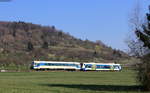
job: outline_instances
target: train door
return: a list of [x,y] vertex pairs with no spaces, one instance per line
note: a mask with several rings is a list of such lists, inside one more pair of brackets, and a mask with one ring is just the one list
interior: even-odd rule
[[82,63],[80,63],[80,70],[83,70],[84,68],[84,64]]
[[93,64],[92,66],[92,70],[96,70],[96,64]]

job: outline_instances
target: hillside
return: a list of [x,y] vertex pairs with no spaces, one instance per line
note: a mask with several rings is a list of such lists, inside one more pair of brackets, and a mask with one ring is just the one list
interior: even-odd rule
[[93,42],[88,40],[82,40],[74,37],[69,34],[57,29],[53,26],[43,26],[35,24],[29,23],[27,23],[19,21],[20,22],[0,22],[0,64],[3,65],[17,64],[18,65],[27,65],[31,63],[31,61],[36,60],[49,60],[66,61],[70,61],[89,62],[93,61],[98,62],[118,62],[118,60],[123,59],[129,58],[127,54],[121,51],[112,49],[112,48],[107,46],[103,43],[100,41]]

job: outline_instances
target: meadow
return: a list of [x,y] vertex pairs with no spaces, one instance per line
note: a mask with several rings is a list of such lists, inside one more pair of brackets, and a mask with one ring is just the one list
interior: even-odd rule
[[44,72],[3,72],[0,73],[0,93],[138,93],[145,93],[140,91],[140,87],[137,82],[135,78],[136,78],[136,72],[131,70],[124,70],[120,72],[62,72],[58,71]]

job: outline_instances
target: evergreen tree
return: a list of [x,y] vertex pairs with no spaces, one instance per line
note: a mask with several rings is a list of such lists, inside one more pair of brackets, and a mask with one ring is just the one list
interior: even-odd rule
[[27,49],[28,51],[32,51],[34,48],[32,43],[30,42],[28,42]]
[[16,36],[17,24],[15,21],[12,25],[12,32],[13,30],[12,35],[15,37]]
[[47,49],[48,49],[48,42],[45,41],[42,46],[42,48]]
[[[139,80],[143,86],[144,89],[150,91],[150,53],[147,54],[143,56],[142,57],[142,62],[139,66],[138,71],[139,69],[138,78]],[[147,47],[150,51],[150,13],[148,13],[146,14],[147,18],[147,24],[143,24],[141,28],[142,29],[136,29],[135,33],[139,40],[143,42],[143,47]]]

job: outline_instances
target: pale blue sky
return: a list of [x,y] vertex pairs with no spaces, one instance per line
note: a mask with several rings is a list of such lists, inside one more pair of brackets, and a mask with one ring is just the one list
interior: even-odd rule
[[[83,40],[88,39],[93,41],[100,40],[109,46],[113,48],[124,50],[128,48],[124,42],[127,37],[128,32],[129,34],[129,29],[128,22],[129,16],[133,9],[137,0],[12,0],[12,2],[0,2],[0,20],[3,21],[22,21],[45,25],[54,25],[57,29],[62,30],[65,32],[68,32],[75,37],[83,39]],[[143,8],[144,13],[150,3],[150,0],[140,0],[140,3]]]

